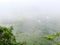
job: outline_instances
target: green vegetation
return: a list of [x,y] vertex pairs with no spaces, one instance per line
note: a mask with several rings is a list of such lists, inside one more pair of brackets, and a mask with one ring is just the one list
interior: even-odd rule
[[[55,45],[60,45],[60,40],[58,38],[60,36],[60,32],[57,32],[51,35],[46,35],[46,36],[44,36],[44,38],[56,44]],[[54,45],[54,44],[53,45]]]
[[13,28],[12,26],[9,28],[1,26],[0,27],[0,45],[17,45],[17,43],[15,39],[15,37],[12,32]]
[[41,36],[39,39],[35,38],[36,39],[32,41],[32,44],[29,44],[25,41],[18,43],[17,42],[15,38],[15,37],[12,32],[13,28],[12,26],[10,27],[8,27],[0,26],[0,45],[60,45],[60,39],[59,41],[60,37],[59,39],[60,35],[60,32],[53,33],[55,34]]

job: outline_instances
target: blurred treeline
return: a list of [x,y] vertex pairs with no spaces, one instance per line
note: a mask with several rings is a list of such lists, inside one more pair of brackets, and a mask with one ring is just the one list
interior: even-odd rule
[[21,42],[17,42],[15,37],[13,33],[12,34],[13,27],[11,25],[10,27],[0,26],[0,45],[60,45],[60,32],[56,32],[52,34],[42,35],[44,36],[41,36],[38,40],[37,38],[33,40],[30,44],[26,43],[28,42],[26,41],[25,40]]

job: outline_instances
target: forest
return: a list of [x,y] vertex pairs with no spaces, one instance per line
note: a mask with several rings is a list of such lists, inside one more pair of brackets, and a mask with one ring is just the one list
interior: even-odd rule
[[60,0],[0,0],[0,45],[60,45]]
[[13,27],[11,25],[10,27],[0,26],[0,45],[60,45],[60,39],[59,41],[60,33],[60,32],[56,32],[52,34],[49,34],[41,36],[39,39],[35,39],[31,44],[28,44],[27,41],[24,40],[23,42],[17,42],[15,37],[13,33],[12,34]]

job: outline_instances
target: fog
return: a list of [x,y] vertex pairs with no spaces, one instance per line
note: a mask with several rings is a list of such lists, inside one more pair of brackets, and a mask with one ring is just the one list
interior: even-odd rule
[[[3,20],[9,20],[7,21],[14,20],[20,20],[22,18],[30,18],[38,16],[43,16],[41,15],[45,16],[58,17],[59,17],[60,13],[60,1],[58,0],[48,0],[50,1],[46,0],[1,0],[0,3],[0,19]],[[2,19],[2,17],[3,17],[3,18]]]
[[[16,34],[17,40],[20,40],[18,41],[26,39],[29,40],[31,38],[36,38],[37,37],[38,38],[41,32],[48,33],[46,34],[58,31],[60,31],[59,28],[60,30],[60,0],[0,0],[0,25],[8,25],[8,26],[12,25],[14,28],[13,34],[14,32],[15,36]],[[47,30],[48,32],[49,33],[46,32]],[[26,37],[27,35],[27,39]],[[21,33],[23,34],[20,34]]]

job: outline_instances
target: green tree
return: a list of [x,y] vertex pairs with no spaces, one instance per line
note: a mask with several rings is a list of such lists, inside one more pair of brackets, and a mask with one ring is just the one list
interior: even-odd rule
[[13,28],[12,26],[8,28],[3,26],[0,26],[0,45],[17,45],[17,43],[15,37],[12,32]]
[[58,37],[60,37],[60,32],[57,32],[51,35],[48,35],[44,36],[44,38],[52,42],[54,43],[51,45],[60,45],[60,41]]

